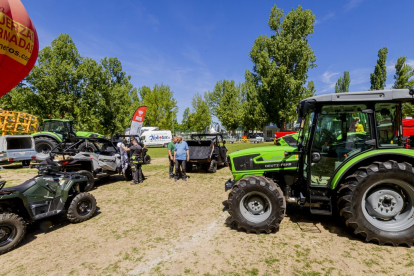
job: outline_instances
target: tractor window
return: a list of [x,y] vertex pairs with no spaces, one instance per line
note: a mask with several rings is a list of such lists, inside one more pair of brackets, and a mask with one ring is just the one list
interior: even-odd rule
[[368,108],[364,105],[332,105],[328,106],[324,106],[319,114],[311,152],[318,152],[320,155],[320,161],[312,164],[311,169],[311,185],[327,185],[332,173],[346,160],[372,147],[365,144],[366,141],[371,140],[371,136],[368,115],[361,110]]
[[377,128],[377,133],[379,145],[385,147],[397,147],[402,146],[402,137],[401,114],[401,108],[399,104],[391,103],[380,103],[375,105],[375,113]]

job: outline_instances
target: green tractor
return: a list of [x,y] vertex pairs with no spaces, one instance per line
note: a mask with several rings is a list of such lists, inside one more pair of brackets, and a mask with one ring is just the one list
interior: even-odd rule
[[[61,119],[45,119],[44,122],[43,130],[39,132],[33,134],[35,141],[35,149],[37,153],[46,156],[50,153],[50,151],[63,141],[67,140],[73,137],[105,138],[100,134],[90,132],[80,131],[76,131],[73,124],[73,121],[69,120]],[[90,147],[94,147],[94,145],[90,143],[83,143],[77,148],[81,151],[96,151],[96,148],[87,148]],[[70,144],[66,144],[66,146],[70,146]]]
[[308,207],[311,214],[322,215],[338,214],[354,232],[369,241],[396,246],[401,245],[413,246],[414,240],[414,151],[408,148],[411,143],[402,138],[402,104],[414,101],[414,90],[400,89],[392,90],[332,94],[316,96],[303,100],[298,106],[299,121],[301,125],[296,145],[284,145],[248,149],[235,152],[228,157],[234,180],[227,181],[225,185],[226,190],[231,189],[227,202],[233,225],[246,232],[269,233],[277,230],[285,214],[287,201]]

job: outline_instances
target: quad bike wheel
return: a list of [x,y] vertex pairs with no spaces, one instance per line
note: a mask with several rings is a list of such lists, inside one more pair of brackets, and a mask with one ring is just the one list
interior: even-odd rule
[[90,172],[85,170],[81,170],[81,171],[76,172],[82,175],[87,177],[88,179],[87,183],[84,187],[83,191],[86,192],[87,192],[93,189],[95,180],[93,174]]
[[74,197],[70,204],[70,205],[67,212],[67,217],[70,222],[75,223],[79,223],[87,220],[91,218],[95,212],[96,210],[96,200],[92,194],[88,193],[84,192],[86,193],[81,193]]
[[150,155],[145,154],[147,155],[144,156],[144,161],[143,159],[144,164],[150,164],[151,163],[151,159]]
[[128,166],[128,167],[125,171],[124,173],[124,171],[122,172],[123,176],[126,181],[131,181],[133,179],[132,175],[132,171],[130,166]]
[[26,224],[24,220],[19,216],[15,214],[11,213],[4,213],[0,215],[0,254],[6,253],[16,247],[20,243],[24,236],[26,232]]
[[248,233],[268,233],[276,231],[284,217],[286,208],[286,204],[283,193],[278,185],[270,179],[260,176],[249,176],[238,181],[233,187],[229,195],[228,201],[229,209],[228,211],[231,216],[231,219],[238,229],[246,231]]
[[207,170],[207,171],[211,173],[215,173],[217,170],[217,161],[215,160],[211,160],[210,164]]
[[35,149],[36,153],[44,155],[49,155],[50,151],[57,146],[57,145],[56,141],[50,138],[46,137],[39,137],[35,138]]
[[403,245],[412,246],[414,242],[414,187],[413,183],[414,173],[413,166],[407,162],[399,163],[395,161],[388,161],[384,162],[375,162],[366,167],[361,167],[353,174],[346,178],[346,183],[342,185],[338,192],[338,208],[340,211],[340,216],[344,219],[347,226],[354,229],[355,234],[363,236],[366,241],[374,241],[382,245],[387,244],[395,246]]

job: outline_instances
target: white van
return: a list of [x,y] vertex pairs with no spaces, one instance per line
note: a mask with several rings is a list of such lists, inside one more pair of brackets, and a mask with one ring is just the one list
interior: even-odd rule
[[167,130],[148,130],[141,133],[141,142],[142,142],[148,147],[155,147],[159,146],[163,147],[167,147],[168,143],[171,142],[172,136],[171,131]]

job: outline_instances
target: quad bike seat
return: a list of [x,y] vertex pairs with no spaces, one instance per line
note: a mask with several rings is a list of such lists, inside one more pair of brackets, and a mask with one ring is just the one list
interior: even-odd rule
[[9,193],[14,192],[18,192],[22,193],[30,188],[36,184],[36,179],[34,178],[32,178],[19,185],[11,187],[5,188],[4,187],[1,191],[6,193],[9,192]]

